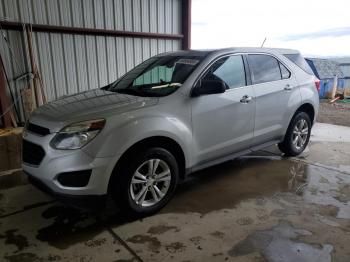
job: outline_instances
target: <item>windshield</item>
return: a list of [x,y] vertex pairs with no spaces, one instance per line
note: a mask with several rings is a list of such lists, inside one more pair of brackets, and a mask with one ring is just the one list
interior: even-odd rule
[[113,92],[123,93],[132,95],[149,97],[153,96],[158,97],[169,95],[179,88],[198,65],[204,57],[202,56],[162,56],[158,57],[152,57],[139,65],[127,73],[121,78],[107,87],[106,89]]

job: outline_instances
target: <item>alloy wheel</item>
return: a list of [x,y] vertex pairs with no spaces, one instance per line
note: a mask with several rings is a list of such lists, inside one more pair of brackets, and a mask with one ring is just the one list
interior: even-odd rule
[[166,162],[160,159],[149,159],[141,164],[135,171],[131,180],[130,189],[130,194],[133,201],[138,205],[144,207],[149,207],[154,205],[161,201],[164,198],[168,191],[170,186],[172,177],[170,168]]
[[293,129],[292,142],[294,146],[297,150],[300,150],[305,144],[307,140],[309,132],[309,129],[307,121],[304,119],[300,119],[296,124]]

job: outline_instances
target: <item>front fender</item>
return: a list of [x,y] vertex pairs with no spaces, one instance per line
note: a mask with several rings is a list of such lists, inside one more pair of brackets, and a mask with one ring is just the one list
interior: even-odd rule
[[133,118],[123,124],[110,129],[103,134],[103,140],[101,139],[100,149],[98,152],[96,157],[108,157],[115,156],[115,163],[124,152],[138,142],[144,139],[156,136],[163,136],[171,139],[178,143],[182,149],[185,155],[186,167],[191,162],[190,157],[190,149],[192,141],[192,135],[190,127],[180,120],[172,117],[158,116],[143,117],[141,118]]

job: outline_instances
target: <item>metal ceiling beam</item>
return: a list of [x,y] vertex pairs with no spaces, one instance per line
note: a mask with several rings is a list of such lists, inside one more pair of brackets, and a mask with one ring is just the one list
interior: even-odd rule
[[[31,26],[33,32],[42,32],[53,33],[72,34],[89,35],[102,36],[127,37],[143,38],[180,40],[185,38],[183,34],[168,34],[158,33],[138,32],[126,31],[114,30],[100,29],[77,27],[57,26],[53,25],[33,24],[14,22],[4,21],[0,21],[1,27],[4,29],[22,31],[24,26]],[[186,0],[182,2],[187,2]]]

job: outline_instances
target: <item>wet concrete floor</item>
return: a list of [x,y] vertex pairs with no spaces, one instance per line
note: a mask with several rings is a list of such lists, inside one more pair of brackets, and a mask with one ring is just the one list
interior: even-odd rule
[[[316,125],[311,144],[304,154],[297,158],[284,158],[275,146],[252,154],[196,173],[186,182],[180,185],[174,198],[161,212],[153,216],[141,219],[126,218],[110,207],[103,212],[91,213],[70,208],[56,202],[30,185],[21,185],[0,190],[0,261],[255,261],[350,261],[350,142],[347,137],[350,132],[350,127],[341,139],[328,138],[322,130],[328,126]],[[336,133],[337,127],[332,126]]]

